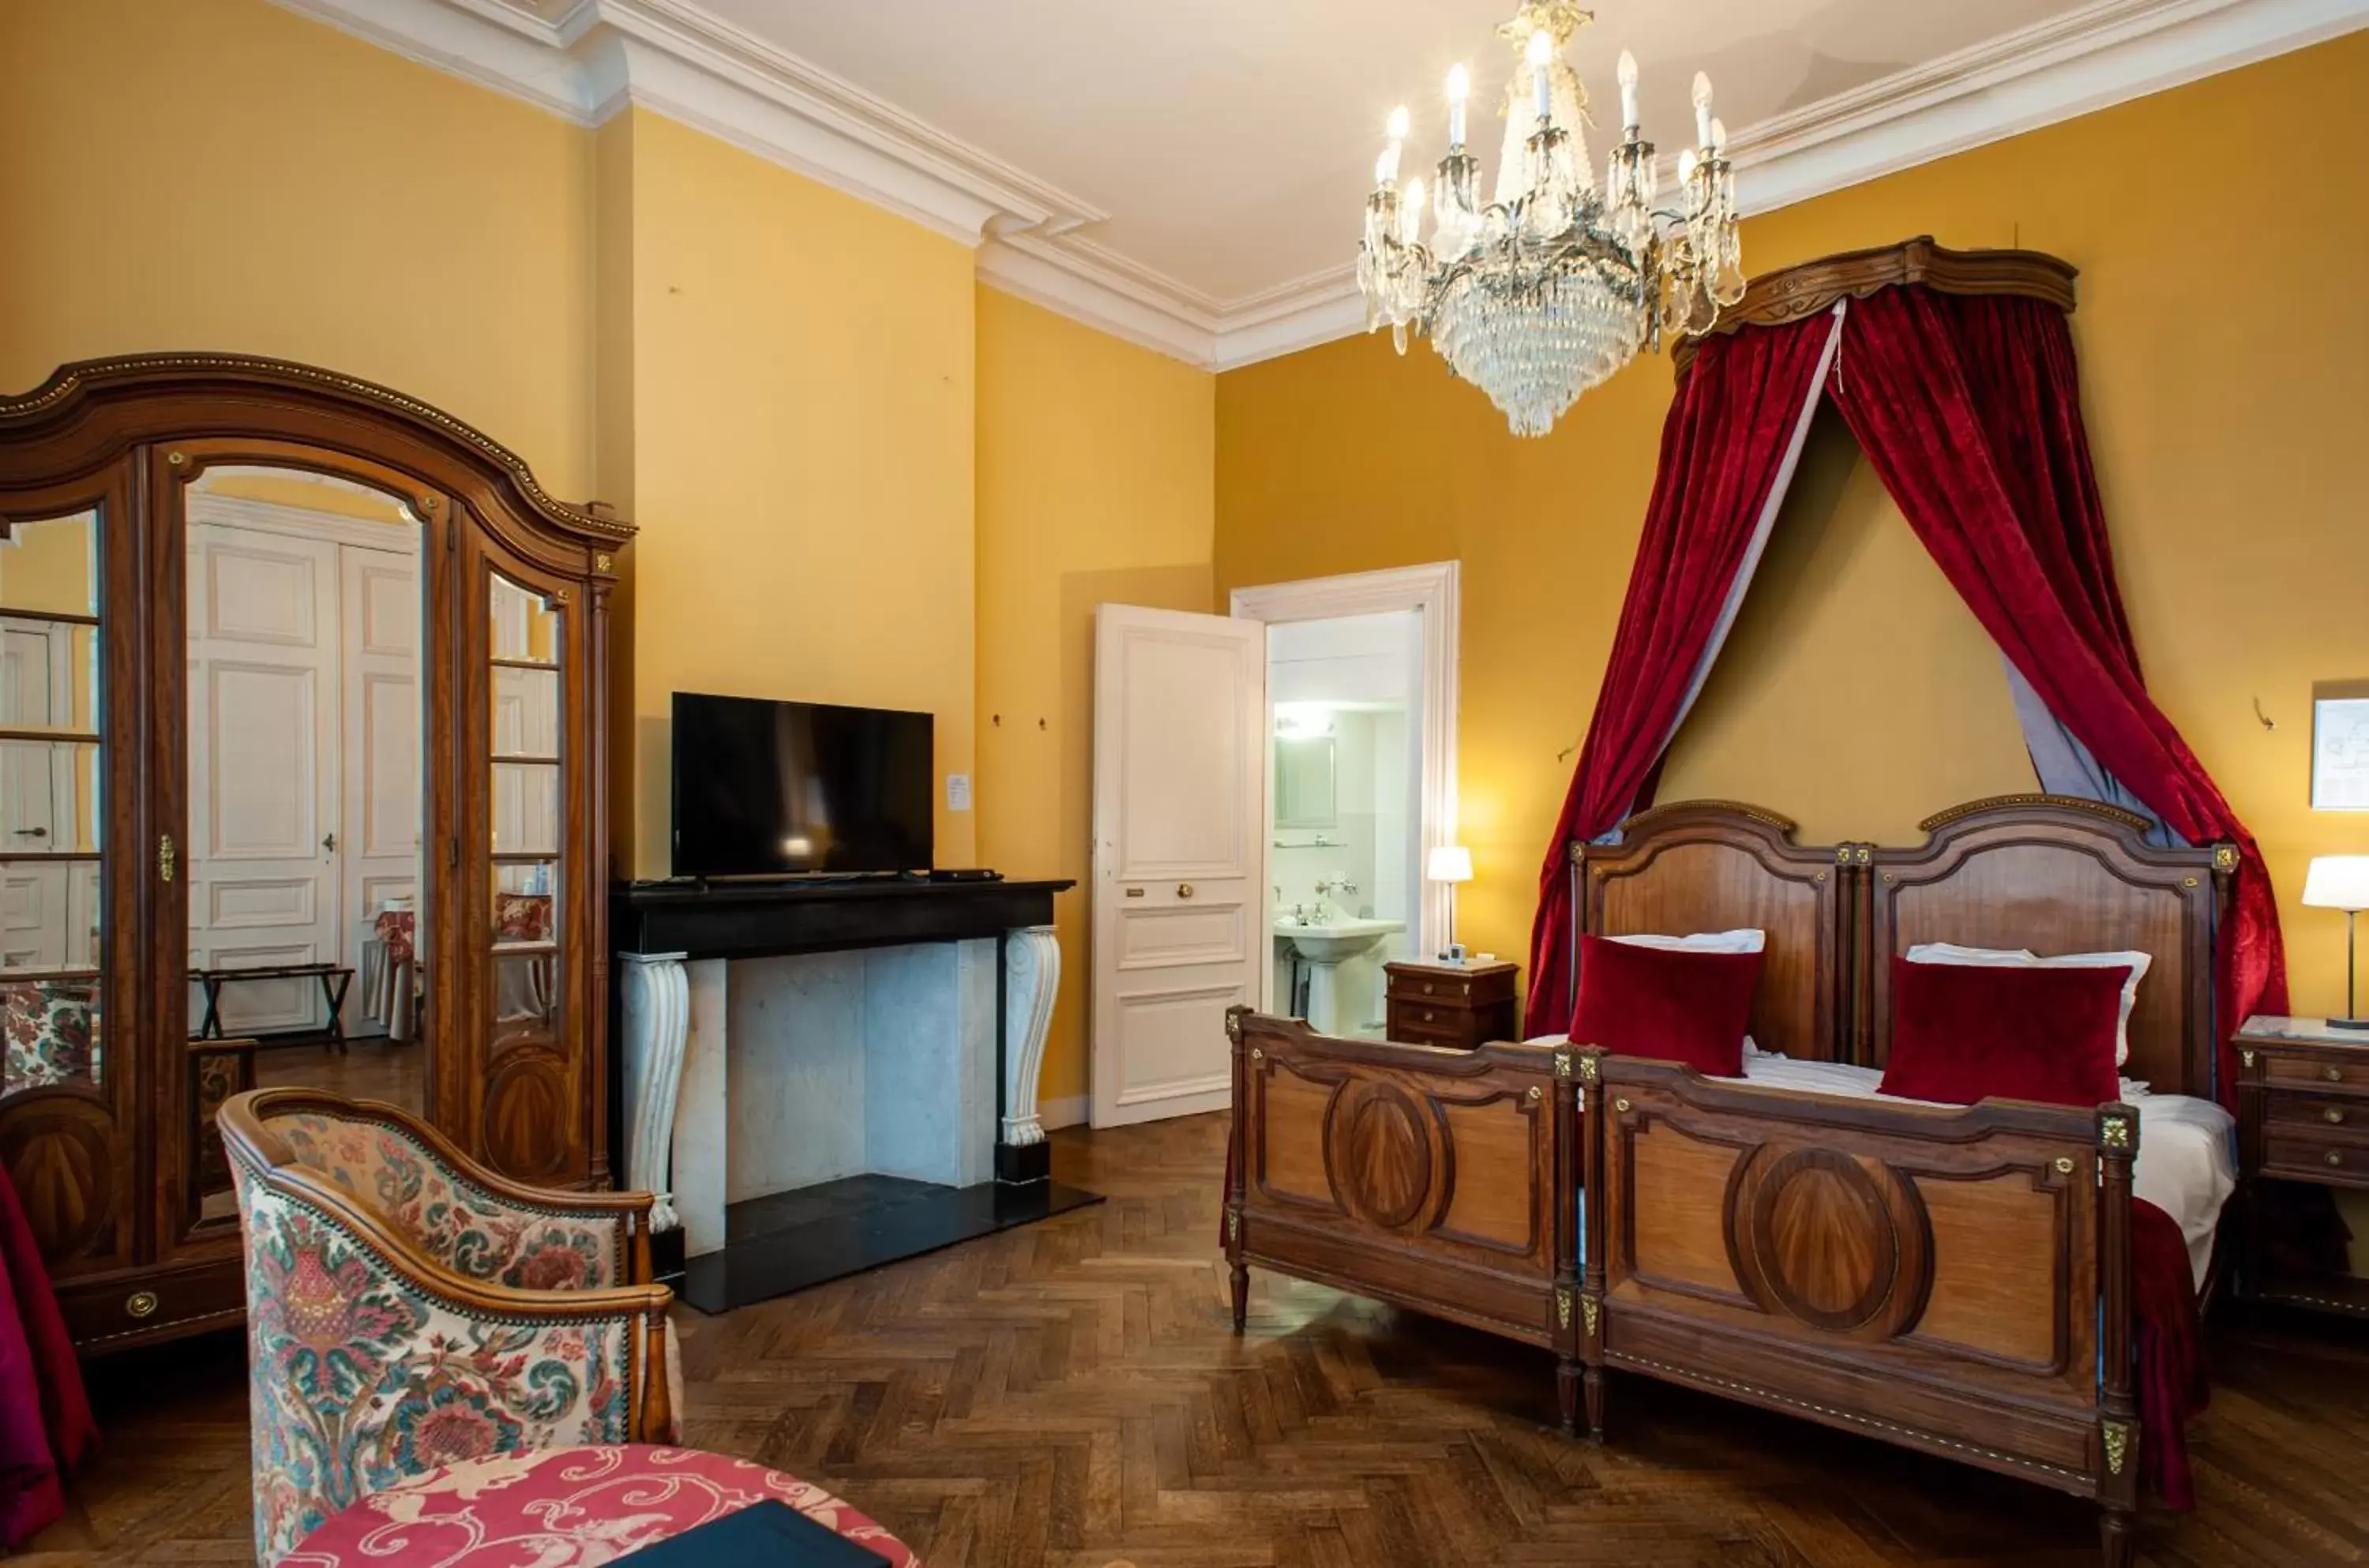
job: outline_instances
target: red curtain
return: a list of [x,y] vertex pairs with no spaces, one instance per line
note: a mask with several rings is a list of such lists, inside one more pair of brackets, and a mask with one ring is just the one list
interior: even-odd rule
[[2235,1103],[2234,1031],[2249,1013],[2286,1008],[2283,951],[2267,871],[2254,841],[2144,685],[2121,606],[2081,419],[2069,326],[2061,311],[2031,298],[1958,298],[1918,288],[1891,288],[1851,304],[1832,390],[1838,406],[1894,500],[1981,624],[2049,708],[2107,771],[2177,833],[2192,843],[2233,841],[2240,855],[2236,915],[2223,929],[2219,977],[2220,1098]]
[[64,1513],[63,1481],[95,1452],[98,1436],[66,1325],[55,1300],[35,1236],[6,1173],[0,1173],[0,1550],[14,1550]]
[[1812,395],[1833,319],[1824,316],[1777,329],[1751,327],[1703,341],[1665,421],[1655,485],[1606,673],[1571,787],[1542,868],[1532,941],[1526,1035],[1560,1033],[1568,1028],[1572,961],[1567,844],[1597,837],[1626,818],[1662,756],[1785,460],[1804,404]]

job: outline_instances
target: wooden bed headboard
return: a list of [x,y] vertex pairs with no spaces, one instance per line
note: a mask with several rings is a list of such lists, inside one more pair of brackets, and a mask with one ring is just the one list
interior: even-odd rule
[[1891,958],[1917,943],[1940,941],[2049,954],[2134,949],[2149,953],[2154,960],[2138,991],[2123,1073],[2161,1092],[2212,1097],[2214,1048],[2213,976],[2215,929],[2226,905],[2237,855],[2228,845],[2167,851],[2145,842],[2146,819],[2111,806],[2062,796],[2020,795],[1976,801],[1941,812],[1919,825],[1929,835],[1923,848],[1874,850],[1867,887],[1868,937],[1860,1013],[1865,1034],[1860,1059],[1880,1066],[1887,1059],[1891,1036]]
[[1651,933],[1673,935],[1756,926],[1767,933],[1766,957],[1749,1032],[1760,1048],[1804,1059],[1848,1060],[1851,1034],[1847,986],[1849,901],[1844,891],[1854,846],[1803,847],[1792,842],[1795,824],[1769,811],[1732,802],[1688,801],[1654,807],[1627,819],[1619,843],[1574,845],[1574,907],[1579,932],[1602,936]]

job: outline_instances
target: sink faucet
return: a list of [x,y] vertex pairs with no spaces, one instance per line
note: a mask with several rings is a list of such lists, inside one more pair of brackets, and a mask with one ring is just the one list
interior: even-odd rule
[[1329,893],[1354,894],[1359,891],[1357,886],[1345,877],[1336,877],[1318,881],[1315,886],[1315,891],[1321,900]]

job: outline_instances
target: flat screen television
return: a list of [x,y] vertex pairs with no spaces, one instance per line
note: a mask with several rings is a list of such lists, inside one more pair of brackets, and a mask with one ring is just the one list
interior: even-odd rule
[[929,714],[677,692],[672,699],[672,871],[679,876],[891,873],[930,868],[933,859],[933,717]]

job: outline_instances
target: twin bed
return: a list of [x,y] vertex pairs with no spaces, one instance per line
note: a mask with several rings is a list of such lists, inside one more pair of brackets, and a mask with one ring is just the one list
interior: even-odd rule
[[[2226,848],[2155,849],[2136,816],[2077,799],[2024,796],[1974,803],[1928,818],[1921,849],[1800,845],[1781,817],[1723,802],[1675,804],[1632,818],[1615,844],[1574,846],[1577,933],[1600,938],[1758,930],[1765,939],[1741,1076],[1729,1078],[1565,1039],[1489,1045],[1476,1051],[1320,1036],[1298,1022],[1235,1011],[1232,1149],[1223,1228],[1240,1328],[1253,1265],[1417,1309],[1553,1351],[1563,1424],[1602,1432],[1608,1370],[1642,1374],[1794,1413],[2097,1500],[2108,1563],[2127,1562],[2141,1473],[2139,1396],[2142,1328],[2154,1353],[2182,1331],[2139,1298],[2203,1287],[2220,1208],[2234,1184],[2227,1116],[2214,1102],[2213,951],[2235,858]],[[2138,951],[2151,958],[2130,1008],[2119,1099],[2078,1106],[1999,1099],[1939,1105],[1876,1094],[1896,1021],[1893,956],[1930,942],[2054,954]],[[2158,1483],[2180,1460],[2180,1393],[2156,1386],[2148,1434]]]

